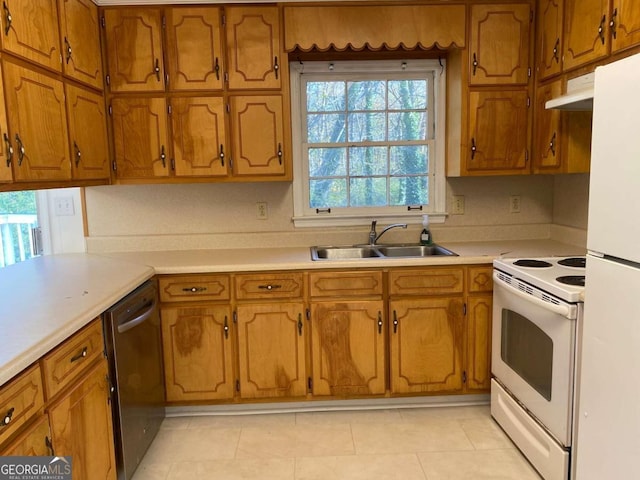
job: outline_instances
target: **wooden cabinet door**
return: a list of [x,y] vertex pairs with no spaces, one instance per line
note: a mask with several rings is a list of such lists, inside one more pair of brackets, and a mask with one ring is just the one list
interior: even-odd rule
[[527,84],[529,79],[530,13],[530,4],[505,4],[501,5],[471,5],[471,36],[469,40],[470,69],[469,80],[471,85],[496,84]]
[[63,55],[63,69],[65,74],[79,81],[99,89],[103,89],[102,61],[100,45],[100,28],[98,22],[97,6],[90,0],[59,0],[59,5]]
[[396,393],[458,391],[462,389],[462,343],[464,324],[462,297],[433,297],[435,298],[391,300],[390,305],[390,364],[391,392]]
[[492,324],[492,294],[484,295],[471,296],[468,298],[467,313],[467,366],[468,370],[466,375],[467,385],[466,387],[467,391],[488,391],[490,387],[491,371],[491,346]]
[[0,451],[0,456],[49,456],[53,454],[50,433],[48,415],[41,415],[39,419],[13,441]]
[[557,80],[552,83],[538,87],[536,91],[535,108],[535,120],[533,152],[533,169],[535,173],[561,173],[562,168],[560,142],[562,133],[561,130],[561,110],[546,110],[545,105],[548,100],[558,97],[561,93],[562,85],[561,81]]
[[162,42],[162,16],[160,10],[145,8],[116,8],[104,10],[104,14],[106,33],[106,48],[108,64],[108,83],[112,92],[157,91],[165,90]]
[[233,174],[237,176],[283,176],[285,172],[283,147],[284,143],[283,111],[281,95],[272,96],[234,96],[230,97],[233,153]]
[[198,8],[188,8],[174,7],[167,11],[167,63],[169,75],[169,89],[174,90],[221,90],[223,86],[223,58],[220,22],[220,9],[214,6]]
[[610,20],[610,25],[612,40],[611,51],[614,53],[640,44],[640,2],[633,0],[613,0],[612,16]]
[[116,178],[144,178],[163,177],[169,175],[168,130],[165,98],[128,98],[113,98],[111,115],[112,119],[116,168]]
[[563,67],[565,71],[605,57],[608,53],[608,24],[609,0],[565,0],[564,11],[564,28]]
[[109,149],[107,139],[107,122],[105,106],[103,96],[67,83],[66,87],[70,142],[72,160],[73,178],[80,179],[108,179],[110,175]]
[[168,401],[213,400],[233,398],[235,384],[233,372],[233,342],[231,334],[232,319],[230,307],[219,306],[168,308],[161,309],[166,393]]
[[274,6],[257,6],[251,7],[238,6],[225,8],[226,22],[226,41],[228,52],[228,85],[230,89],[257,89],[270,88],[279,89],[281,85],[281,66],[283,59],[280,58],[280,30],[278,8]]
[[359,395],[382,394],[386,391],[385,372],[385,348],[386,328],[383,317],[383,301],[352,301],[321,302],[312,304],[311,313],[312,373],[314,395]]
[[307,386],[305,366],[306,362],[303,311],[303,303],[272,303],[270,304],[249,304],[239,305],[237,310],[239,358],[239,367],[240,397],[245,398],[286,397],[296,397],[305,395]]
[[543,80],[548,78],[561,72],[563,13],[563,0],[543,0],[538,3],[538,13],[537,18],[538,24],[537,47],[537,70],[539,78]]
[[68,180],[71,176],[64,90],[62,82],[48,76],[6,61],[4,63],[6,108],[9,115],[10,137],[14,151],[14,180],[21,181]]
[[106,361],[100,361],[90,372],[59,400],[49,407],[49,413],[54,450],[57,456],[73,456],[73,480],[100,480],[104,479],[115,480],[116,474],[113,431]]
[[2,32],[1,36],[3,49],[44,66],[59,72],[62,68],[62,58],[60,48],[60,38],[58,26],[57,0],[3,0],[2,11],[0,18]]
[[2,77],[2,68],[0,64],[0,183],[11,182],[13,178],[12,170],[13,152],[12,142],[9,135],[5,104],[4,95],[4,87]]
[[528,146],[529,142],[528,119],[528,92],[524,90],[487,91],[472,91],[469,95],[469,130],[465,169],[467,174],[497,174],[501,173],[518,174],[528,174]]
[[226,137],[224,105],[223,97],[172,97],[171,102],[171,119],[173,135],[173,146],[176,176],[226,176],[228,172],[228,162],[227,157],[229,153]]

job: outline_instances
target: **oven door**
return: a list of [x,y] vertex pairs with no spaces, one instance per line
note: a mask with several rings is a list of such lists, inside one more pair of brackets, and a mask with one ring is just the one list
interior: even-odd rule
[[492,374],[561,444],[567,447],[571,446],[571,427],[573,392],[575,335],[577,306],[562,301],[515,278],[494,269],[494,290],[492,340]]

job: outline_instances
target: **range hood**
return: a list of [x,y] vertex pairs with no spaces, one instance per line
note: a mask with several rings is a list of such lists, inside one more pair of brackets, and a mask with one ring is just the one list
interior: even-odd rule
[[567,81],[567,92],[559,97],[547,101],[545,105],[545,109],[556,109],[570,111],[589,111],[593,110],[594,74],[593,72]]

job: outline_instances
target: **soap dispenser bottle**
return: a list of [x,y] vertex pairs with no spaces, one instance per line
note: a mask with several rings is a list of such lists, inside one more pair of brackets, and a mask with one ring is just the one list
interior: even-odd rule
[[429,227],[429,215],[423,215],[423,219],[422,223],[423,227],[420,237],[420,244],[425,245],[431,245],[433,242],[431,233]]

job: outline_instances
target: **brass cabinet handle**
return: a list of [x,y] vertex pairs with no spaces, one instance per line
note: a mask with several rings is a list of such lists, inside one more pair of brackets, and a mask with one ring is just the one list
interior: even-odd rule
[[278,289],[282,288],[282,285],[277,284],[271,285],[273,284],[270,284],[266,285],[259,285],[258,287],[259,289],[271,291],[271,290]]
[[616,7],[612,13],[612,17],[609,23],[609,25],[613,38],[615,39],[617,38],[616,21],[617,16],[618,12]]
[[79,147],[75,141],[74,140],[73,147],[74,147],[75,163],[76,167],[78,167],[81,159],[81,152]]
[[475,141],[475,138],[472,138],[471,141],[471,159],[473,160],[475,156],[477,149]]
[[18,149],[18,166],[22,166],[21,165],[24,159],[25,154],[25,150],[24,145],[19,135],[19,134],[16,133],[15,138]]
[[215,59],[215,63],[214,70],[216,75],[216,79],[219,80],[220,78],[220,69],[219,60],[217,56]]
[[549,149],[551,152],[554,157],[556,153],[555,142],[556,144],[556,132],[554,132],[550,141],[549,145]]
[[160,73],[159,60],[157,57],[155,60],[155,65],[154,70],[157,80],[159,81],[161,80]]
[[472,73],[474,75],[476,75],[476,71],[479,64],[478,62],[476,53],[474,51],[473,56],[473,60],[472,64],[473,68]]
[[10,167],[11,165],[12,160],[14,151],[12,146],[11,145],[9,136],[5,133],[4,132],[3,137],[5,142],[7,159],[7,167]]
[[72,54],[72,49],[67,37],[64,37],[65,48],[66,54],[66,63],[68,64],[70,62]]
[[185,292],[198,293],[203,292],[207,290],[207,287],[195,286],[191,287],[186,287],[181,290]]
[[15,410],[15,408],[11,407],[5,414],[0,422],[0,427],[8,426],[11,421],[12,421],[12,417]]
[[561,39],[557,38],[553,49],[553,58],[555,59],[556,63],[559,63],[559,44],[560,40]]
[[223,328],[225,339],[228,339],[229,337],[229,330],[228,319],[226,315],[225,315],[224,319],[224,323]]
[[298,322],[297,324],[299,336],[302,336],[303,323],[302,320],[302,314],[299,314],[298,317]]
[[220,147],[220,151],[219,156],[221,161],[221,165],[223,166],[225,165],[224,162],[225,155],[224,151],[224,147],[221,143]]
[[72,357],[71,356],[70,362],[72,363],[87,357],[88,350],[88,346],[84,346],[80,352]]
[[3,2],[3,7],[5,18],[5,27],[4,31],[5,35],[8,35],[11,27],[12,20],[12,16],[10,11],[6,3],[7,2]]
[[378,313],[378,319],[377,323],[378,327],[378,333],[381,334],[382,334],[382,330],[383,324],[382,315],[380,311]]
[[274,58],[274,66],[275,78],[278,79],[279,77],[279,70],[280,68],[278,62],[278,58],[276,55]]
[[278,143],[278,149],[277,154],[280,166],[281,164],[282,166],[283,154],[282,147],[281,143]]
[[598,29],[598,34],[600,38],[603,45],[605,44],[605,38],[604,29],[606,22],[606,15],[603,15]]

